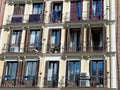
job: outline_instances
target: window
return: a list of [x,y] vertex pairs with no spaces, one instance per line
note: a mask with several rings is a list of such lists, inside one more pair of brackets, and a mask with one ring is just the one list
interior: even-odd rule
[[43,3],[34,3],[33,6],[33,14],[42,14],[43,8]]
[[94,85],[96,80],[96,83],[98,83],[98,85],[104,85],[104,62],[99,60],[92,60],[91,63],[91,82],[95,82],[91,84]]
[[81,64],[80,66],[80,61],[68,61],[67,64],[67,85],[68,87],[70,82],[71,84],[71,82],[75,84],[72,85],[79,86],[79,81],[80,73],[81,69],[80,71],[81,66],[80,68]]
[[48,46],[48,52],[52,53],[56,53],[60,52],[60,48],[61,34],[61,30],[59,29],[52,29],[54,30],[50,30],[49,33]]
[[58,85],[58,81],[59,69],[59,62],[57,61],[47,61],[46,64],[46,75],[45,86],[56,87]]
[[14,30],[12,34],[11,40],[11,44],[14,45],[19,45],[21,40],[21,31],[17,30]]
[[44,20],[43,15],[44,17],[43,13],[44,15],[43,10],[43,3],[34,3],[33,6],[33,15],[32,13],[29,17],[29,22],[43,22],[43,18]]
[[80,20],[82,17],[82,1],[81,0],[79,1],[71,1],[71,7],[70,16],[70,20],[73,21]]
[[53,3],[53,4],[52,8],[53,6],[52,11],[53,9],[52,14],[52,22],[61,22],[62,20],[62,3],[58,2],[59,3]]
[[60,42],[60,31],[58,30],[52,30],[51,43],[52,44],[59,44]]
[[40,50],[41,37],[41,31],[39,30],[31,30],[30,33],[30,41],[29,41],[31,48],[33,45],[34,48],[38,50],[39,48]]
[[23,15],[24,14],[24,10],[25,6],[24,4],[15,4],[14,7],[14,15]]
[[107,47],[106,38],[106,32],[105,27],[99,27],[97,28],[92,28],[87,30],[87,46],[88,50],[95,51],[105,51]]
[[14,7],[14,12],[12,17],[11,18],[11,22],[14,23],[22,23],[23,20],[24,10],[25,5],[23,4],[15,4]]
[[92,0],[90,1],[91,7],[90,5],[91,13],[91,18],[94,19],[99,19],[103,17],[103,0]]
[[8,79],[16,79],[17,69],[17,62],[7,62],[6,69],[5,77],[6,81]]
[[26,76],[28,76],[32,77],[36,76],[37,63],[36,61],[29,61],[27,62],[26,71]]
[[83,41],[82,43],[83,39],[83,34],[84,36],[83,31],[81,28],[72,28],[66,31],[66,45],[65,43],[66,47],[65,45],[65,51],[70,52],[78,52],[82,51],[82,47]]

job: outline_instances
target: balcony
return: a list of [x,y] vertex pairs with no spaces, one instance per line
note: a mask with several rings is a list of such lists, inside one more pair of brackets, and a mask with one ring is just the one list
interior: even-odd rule
[[64,52],[105,52],[107,49],[107,43],[106,42],[101,44],[100,46],[96,41],[97,44],[92,45],[88,43],[76,43],[78,44],[74,43],[70,42],[72,43],[65,43],[64,46]]
[[41,52],[42,48],[42,44],[41,43],[37,44],[22,44],[18,45],[14,44],[10,44],[6,43],[8,44],[4,44],[4,46],[2,50],[2,53],[25,53],[23,52],[27,53],[40,52]]
[[47,53],[60,53],[60,48],[61,44],[52,44],[48,43],[47,46]]
[[58,87],[58,77],[52,77],[54,76],[50,77],[44,77],[44,87],[46,88],[50,88],[53,87],[51,88],[55,87],[54,88],[57,87]]
[[10,24],[14,24],[27,23],[37,23],[35,22],[43,23],[44,19],[43,15],[41,14],[31,14],[29,15],[9,15],[8,18],[7,23]]
[[54,11],[52,12],[54,13],[50,14],[50,23],[61,23],[62,21],[62,12],[58,12]]
[[88,87],[97,88],[102,88],[106,87],[105,82],[106,84],[107,77],[101,76],[90,77],[88,76],[84,77],[76,76],[69,76],[67,77],[66,78],[66,87],[70,87],[74,88],[78,87],[77,88],[81,87],[84,88]]
[[40,78],[39,77],[31,76],[32,77],[28,76],[20,77],[13,79],[11,78],[13,77],[8,76],[4,76],[2,80],[1,87],[36,87],[38,84],[38,82]]
[[[86,12],[83,12],[78,16],[76,12],[72,12],[72,15],[74,15],[74,16],[71,16],[70,12],[66,12],[66,14],[65,14],[65,20],[66,22],[79,22],[82,21],[83,22],[83,21],[96,21],[97,20],[97,21],[101,21],[101,20],[109,20],[109,18],[108,18],[108,13],[107,13],[107,10],[104,10],[103,12],[100,12],[103,13],[103,15],[98,15],[97,13],[96,15],[92,15],[92,14],[90,14],[89,12],[86,11]],[[103,12],[104,12],[104,13]]]

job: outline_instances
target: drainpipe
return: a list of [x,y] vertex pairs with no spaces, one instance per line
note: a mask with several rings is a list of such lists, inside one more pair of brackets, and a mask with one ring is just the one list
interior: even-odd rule
[[[110,88],[116,88],[116,54],[112,55],[110,55]],[[115,22],[113,22],[110,24],[110,54],[112,52],[116,52],[116,37],[115,34],[116,36],[115,30],[116,32],[115,28],[116,30],[115,26]],[[110,20],[114,20],[113,21],[115,20],[115,0],[109,0],[109,4],[110,8],[109,16]]]

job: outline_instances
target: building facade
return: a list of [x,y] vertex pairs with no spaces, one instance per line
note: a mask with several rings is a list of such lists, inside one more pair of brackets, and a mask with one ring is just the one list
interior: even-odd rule
[[66,90],[71,89],[78,90],[76,89],[87,90],[115,90],[117,85],[116,80],[116,37],[115,32],[116,34],[115,27],[115,1],[111,0],[51,0],[6,0],[5,12],[1,34],[0,57],[0,72],[1,80],[0,78],[1,89],[5,90],[9,90],[14,88],[16,90],[21,89],[25,90],[29,89],[30,90],[37,90],[58,89]]
[[5,0],[0,0],[0,32],[1,34],[2,25],[4,13],[5,5]]

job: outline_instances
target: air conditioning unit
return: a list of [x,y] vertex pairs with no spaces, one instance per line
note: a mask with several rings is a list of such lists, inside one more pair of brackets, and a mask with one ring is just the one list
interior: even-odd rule
[[10,47],[10,52],[19,52],[19,47],[12,47],[14,46]]
[[88,80],[80,80],[80,87],[90,87],[90,81]]
[[90,78],[89,73],[83,72],[81,73],[80,74],[80,87],[90,87],[90,79],[89,81]]
[[80,79],[84,79],[85,80],[90,78],[89,73],[83,72],[81,73],[80,74]]

